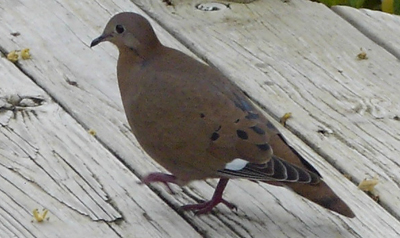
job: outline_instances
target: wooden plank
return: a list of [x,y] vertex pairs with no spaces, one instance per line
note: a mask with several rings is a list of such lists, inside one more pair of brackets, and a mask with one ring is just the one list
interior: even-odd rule
[[[13,64],[3,57],[0,60],[0,201],[0,232],[2,237],[126,237],[133,233],[138,237],[186,237],[182,231],[197,238],[197,232],[165,204],[147,187],[138,184],[138,179],[128,170],[86,130],[67,113]],[[33,221],[32,212],[36,208],[45,208],[49,210],[49,219],[41,223]],[[160,214],[159,209],[166,212]]]
[[[305,86],[315,90],[311,81],[304,85],[291,81],[298,77],[309,80],[311,75],[302,75],[303,71],[327,81],[329,61],[324,56],[334,55],[335,51],[325,53],[326,44],[319,47],[317,30],[328,31],[326,25],[304,32],[305,25],[313,26],[314,19],[307,18],[304,14],[313,14],[318,19],[328,20],[336,16],[320,5],[303,2],[258,1],[248,5],[231,4],[231,10],[220,15],[201,12],[192,8],[192,1],[183,1],[171,8],[160,1],[137,2],[153,16],[171,32],[194,50],[198,55],[216,65],[277,117],[288,111],[293,111],[294,117],[289,123],[291,129],[311,144],[328,147],[327,158],[336,154],[336,146],[345,156],[337,163],[341,166],[350,155],[348,145],[344,146],[337,133],[348,133],[334,130],[335,134],[322,137],[316,130],[328,128],[318,113],[327,109],[311,105],[312,95]],[[58,102],[86,129],[93,128],[97,133],[97,138],[120,158],[139,176],[160,168],[142,152],[130,133],[123,113],[115,80],[116,50],[106,43],[92,52],[87,46],[94,37],[98,36],[111,15],[122,10],[139,11],[130,1],[82,2],[74,1],[44,1],[38,2],[9,0],[0,4],[0,8],[5,9],[1,17],[0,31],[9,33],[17,31],[22,34],[17,37],[8,35],[0,40],[0,46],[7,51],[28,47],[32,50],[33,60],[20,62],[21,69],[28,74]],[[350,220],[333,214],[300,199],[289,191],[264,185],[258,185],[245,181],[233,181],[227,189],[226,198],[236,203],[241,208],[236,215],[222,206],[210,215],[194,216],[190,213],[179,213],[205,237],[264,237],[267,232],[270,237],[335,237],[398,236],[399,222],[373,202],[292,134],[288,133],[290,139],[322,172],[328,183],[348,202],[358,215],[357,219]],[[173,196],[156,186],[156,190],[170,206],[176,209],[180,205],[195,201],[192,196],[208,199],[213,191],[214,183],[195,182]],[[153,209],[152,222],[165,222],[164,226],[144,227],[148,233],[177,235],[171,231],[181,234],[195,234],[188,227],[168,224],[166,215],[172,211],[163,204],[155,207],[151,203],[141,206],[142,210]],[[112,223],[112,227],[123,236],[132,235],[142,222],[130,205],[135,205],[135,201],[121,199],[126,211],[133,211],[123,224]],[[159,27],[155,25],[162,41],[179,48],[183,48]],[[262,18],[268,15],[283,25],[271,26]],[[302,28],[298,29],[290,24],[297,21],[302,22],[298,18],[305,18]],[[262,32],[268,27],[275,31],[265,40]],[[353,175],[366,168],[361,162]],[[304,51],[298,44],[299,38],[302,44],[310,43]],[[261,58],[256,58],[265,45],[266,50]],[[127,182],[120,187],[126,188],[133,185]],[[131,196],[137,199],[146,199],[142,196],[136,197],[138,192]],[[259,100],[263,95],[268,95],[268,100]],[[302,99],[297,104],[290,99]],[[301,95],[292,88],[300,88]],[[281,18],[279,14],[285,14],[286,18]],[[342,65],[346,62],[336,59]],[[322,66],[313,61],[321,61]],[[349,59],[352,53],[344,58]]]
[[360,9],[360,10],[344,6],[336,6],[331,8],[338,14],[344,18],[361,32],[376,43],[384,48],[388,51],[395,56],[400,59],[400,30],[399,32],[400,24],[400,17],[397,15],[390,14],[378,11],[374,11],[367,9]]

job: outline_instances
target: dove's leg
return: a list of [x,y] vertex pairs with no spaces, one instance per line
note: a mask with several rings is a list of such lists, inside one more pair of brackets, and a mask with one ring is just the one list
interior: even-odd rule
[[[210,212],[217,204],[221,203],[225,205],[231,209],[237,209],[236,205],[228,202],[222,198],[223,192],[229,180],[229,179],[225,178],[221,178],[216,188],[212,198],[210,201],[204,202],[198,204],[194,204],[186,205],[182,206],[182,209],[187,210],[193,210],[197,214],[204,214]],[[174,194],[173,190],[170,188],[169,183],[177,184],[177,178],[173,175],[157,172],[159,173],[151,173],[144,177],[141,183],[148,184],[154,182],[161,182],[165,184],[172,194]]]
[[172,183],[177,184],[176,177],[173,175],[157,172],[155,173],[151,173],[144,177],[141,181],[142,184],[146,184],[147,185],[153,182],[161,182],[165,184],[165,185],[169,190],[171,194],[174,194],[173,190],[171,188],[168,183]]
[[237,209],[237,206],[224,200],[222,197],[223,192],[229,180],[225,178],[221,178],[216,188],[212,198],[210,201],[205,202],[197,204],[186,205],[182,206],[182,209],[187,210],[194,210],[196,214],[204,214],[210,212],[214,207],[220,203],[222,203],[231,209]]

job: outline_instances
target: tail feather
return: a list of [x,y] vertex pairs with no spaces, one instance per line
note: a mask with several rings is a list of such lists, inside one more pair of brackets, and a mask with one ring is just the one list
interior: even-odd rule
[[345,202],[343,202],[321,178],[317,170],[303,158],[285,142],[283,137],[279,134],[270,139],[270,144],[274,151],[274,155],[281,158],[291,164],[296,165],[311,172],[314,176],[318,176],[320,182],[316,183],[297,183],[283,182],[265,181],[268,183],[273,185],[282,186],[290,187],[293,191],[307,199],[316,203],[323,207],[343,215],[350,218],[356,217],[352,211]]
[[338,213],[347,217],[351,218],[355,217],[355,215],[345,202],[342,201],[330,188],[325,182],[321,180],[320,183],[315,185],[307,184],[285,183],[285,186],[291,188],[293,191],[307,199],[316,203],[325,208]]

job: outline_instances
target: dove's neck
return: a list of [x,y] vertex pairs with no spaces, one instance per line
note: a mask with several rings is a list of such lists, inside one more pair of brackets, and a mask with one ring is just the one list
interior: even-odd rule
[[118,60],[117,69],[118,82],[122,98],[130,101],[123,102],[125,106],[132,105],[142,90],[140,86],[146,80],[146,72],[148,72],[148,67],[150,63],[158,53],[160,51],[162,51],[162,46],[163,45],[159,44],[160,47],[151,47],[151,49],[145,49],[139,47],[138,49],[131,49],[127,47],[123,48],[119,48],[119,52],[120,52]]

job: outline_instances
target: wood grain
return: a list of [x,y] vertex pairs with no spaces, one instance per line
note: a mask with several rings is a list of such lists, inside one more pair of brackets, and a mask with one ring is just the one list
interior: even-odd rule
[[[237,84],[264,110],[276,119],[289,111],[294,116],[286,122],[289,130],[281,128],[294,147],[319,169],[327,182],[355,211],[357,218],[348,219],[332,213],[305,201],[286,189],[252,183],[247,181],[231,181],[224,196],[239,206],[239,211],[235,213],[220,205],[211,215],[198,216],[180,211],[178,206],[211,197],[216,181],[194,182],[183,188],[173,187],[177,194],[171,195],[161,186],[155,185],[150,188],[138,185],[139,178],[148,172],[163,170],[142,151],[130,132],[123,111],[116,82],[115,68],[117,52],[109,43],[92,50],[88,46],[91,40],[99,35],[109,18],[118,11],[144,12],[127,0],[101,1],[50,1],[7,0],[0,2],[0,31],[4,35],[0,40],[0,49],[3,53],[27,47],[31,49],[32,59],[19,62],[15,65],[1,58],[0,63],[0,188],[0,232],[6,237],[276,237],[398,237],[400,228],[398,204],[399,200],[397,155],[399,146],[398,122],[395,118],[399,113],[397,74],[399,63],[394,54],[387,51],[351,24],[323,5],[304,1],[259,0],[248,4],[231,4],[222,11],[204,12],[194,8],[198,2],[190,0],[173,1],[173,6],[168,6],[162,1],[133,1],[153,19],[152,23],[161,39],[166,44],[197,56],[220,70]],[[383,207],[376,203],[356,187],[358,181],[375,175],[381,180],[375,190],[380,196]],[[50,209],[50,220],[43,223],[31,222],[31,210],[43,207]],[[364,10],[354,10],[355,19],[365,20]],[[368,60],[357,59],[361,47],[367,54]],[[350,174],[355,185],[343,177],[339,171]],[[89,134],[88,129],[96,131],[96,137]],[[382,36],[382,42],[391,40]],[[10,35],[19,31],[19,36]]]

